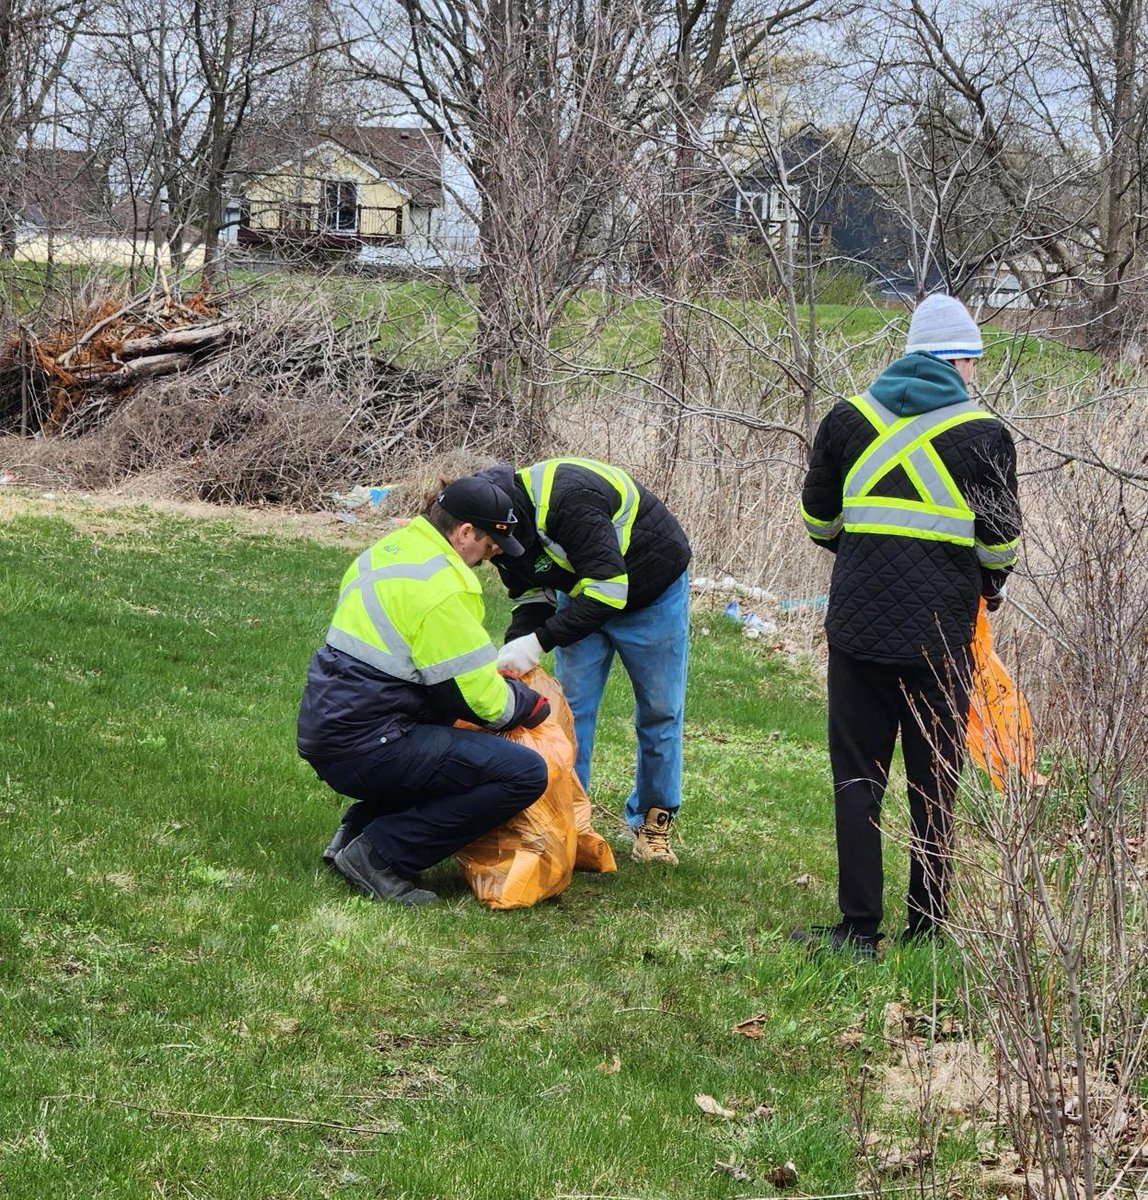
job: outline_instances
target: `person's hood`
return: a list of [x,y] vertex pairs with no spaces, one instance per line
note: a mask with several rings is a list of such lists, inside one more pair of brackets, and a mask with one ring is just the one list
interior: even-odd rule
[[964,402],[969,398],[964,381],[951,363],[920,352],[907,355],[897,360],[882,372],[868,390],[873,399],[898,416],[911,416]]

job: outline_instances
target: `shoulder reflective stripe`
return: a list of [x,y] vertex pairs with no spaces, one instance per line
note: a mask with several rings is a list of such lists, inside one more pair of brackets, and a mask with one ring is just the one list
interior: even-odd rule
[[991,546],[976,540],[975,545],[978,562],[983,566],[991,568],[998,568],[1011,566],[1016,562],[1019,539],[1011,542]]
[[988,418],[988,414],[970,403],[941,410],[949,415],[938,421],[936,411],[898,419],[875,438],[857,460],[846,477],[844,488],[846,494],[861,495],[896,465],[898,459],[916,444],[932,438],[949,428],[968,420]]
[[423,581],[430,579],[440,570],[449,565],[446,555],[436,555],[422,563],[387,563],[379,567],[371,567],[371,549],[367,548],[355,561],[359,572],[357,576],[346,584],[340,594],[338,602],[342,602],[350,592],[357,588],[362,588],[381,580],[393,578],[402,578]]
[[419,676],[423,684],[430,685],[460,676],[496,660],[498,652],[489,641],[487,644],[459,655],[419,668]]
[[541,542],[550,557],[566,570],[573,570],[566,552],[547,532],[546,525],[549,514],[551,494],[557,471],[565,464],[592,472],[607,482],[618,492],[619,505],[611,518],[620,552],[624,555],[628,550],[640,501],[638,490],[630,476],[616,467],[593,460],[569,457],[545,460],[518,472],[535,507],[536,528]]
[[363,607],[381,647],[375,646],[332,624],[327,637],[328,643],[397,678],[410,682],[424,682],[423,675],[414,663],[407,644],[383,608],[374,585],[378,582],[390,579],[428,580],[450,565],[446,555],[437,554],[422,563],[386,563],[378,567],[371,566],[371,548],[362,553],[356,561],[358,573],[341,591],[335,615],[350,594],[358,589]]
[[847,401],[855,406],[870,422],[879,431],[886,427],[896,417],[873,399],[870,392],[866,391],[863,395],[850,396]]
[[329,628],[326,638],[327,644],[397,679],[412,683],[420,683],[420,676],[409,656],[392,654],[358,638],[344,630],[333,625]]

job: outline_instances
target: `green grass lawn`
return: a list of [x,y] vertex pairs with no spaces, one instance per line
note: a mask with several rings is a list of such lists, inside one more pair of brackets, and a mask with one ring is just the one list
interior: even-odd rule
[[[559,900],[508,914],[482,909],[451,862],[428,873],[446,903],[425,911],[368,903],[318,863],[342,806],[294,753],[294,717],[309,655],[321,639],[350,550],[132,508],[110,517],[77,507],[71,520],[23,514],[0,523],[0,605],[5,613],[0,711],[0,1028],[0,1195],[15,1198],[373,1198],[742,1197],[794,1193],[774,1171],[792,1161],[801,1195],[854,1192],[862,1172],[851,1084],[884,1055],[881,1016],[890,999],[921,1005],[956,997],[955,970],[926,951],[890,955],[879,965],[808,961],[786,938],[793,926],[834,915],[831,813],[821,685],[714,612],[695,615],[679,870],[633,867],[616,817],[629,785],[633,747],[625,679],[614,678],[602,718],[595,795],[620,862],[616,876],[579,875]],[[913,1112],[881,1110],[871,1095],[866,1120],[912,1139]],[[905,864],[889,854],[889,929],[900,921]],[[959,1171],[968,1151],[955,1136],[940,1148],[936,1177]],[[492,592],[487,622],[498,638],[507,612]],[[734,1115],[706,1115],[694,1096],[711,1096]],[[733,1031],[756,1016],[755,1038]]]

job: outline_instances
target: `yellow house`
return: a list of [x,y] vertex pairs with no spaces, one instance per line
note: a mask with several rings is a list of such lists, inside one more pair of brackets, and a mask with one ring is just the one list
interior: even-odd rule
[[[233,180],[233,197],[225,214],[225,240],[282,252],[314,250],[353,251],[369,245],[412,245],[426,242],[432,234],[433,215],[442,203],[441,141],[426,130],[385,127],[330,127],[301,140],[297,148],[277,160],[238,172]],[[267,152],[280,146],[261,146],[266,161]]]

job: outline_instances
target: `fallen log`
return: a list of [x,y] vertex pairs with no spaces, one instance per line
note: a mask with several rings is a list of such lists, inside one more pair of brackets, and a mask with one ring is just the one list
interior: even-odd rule
[[121,359],[133,358],[162,351],[196,348],[221,342],[234,331],[234,323],[229,321],[193,326],[179,327],[142,337],[127,340],[122,343],[118,354]]
[[114,389],[130,385],[143,379],[172,373],[183,367],[191,365],[194,360],[190,355],[179,351],[137,358],[110,372],[105,372],[93,378],[101,385]]

